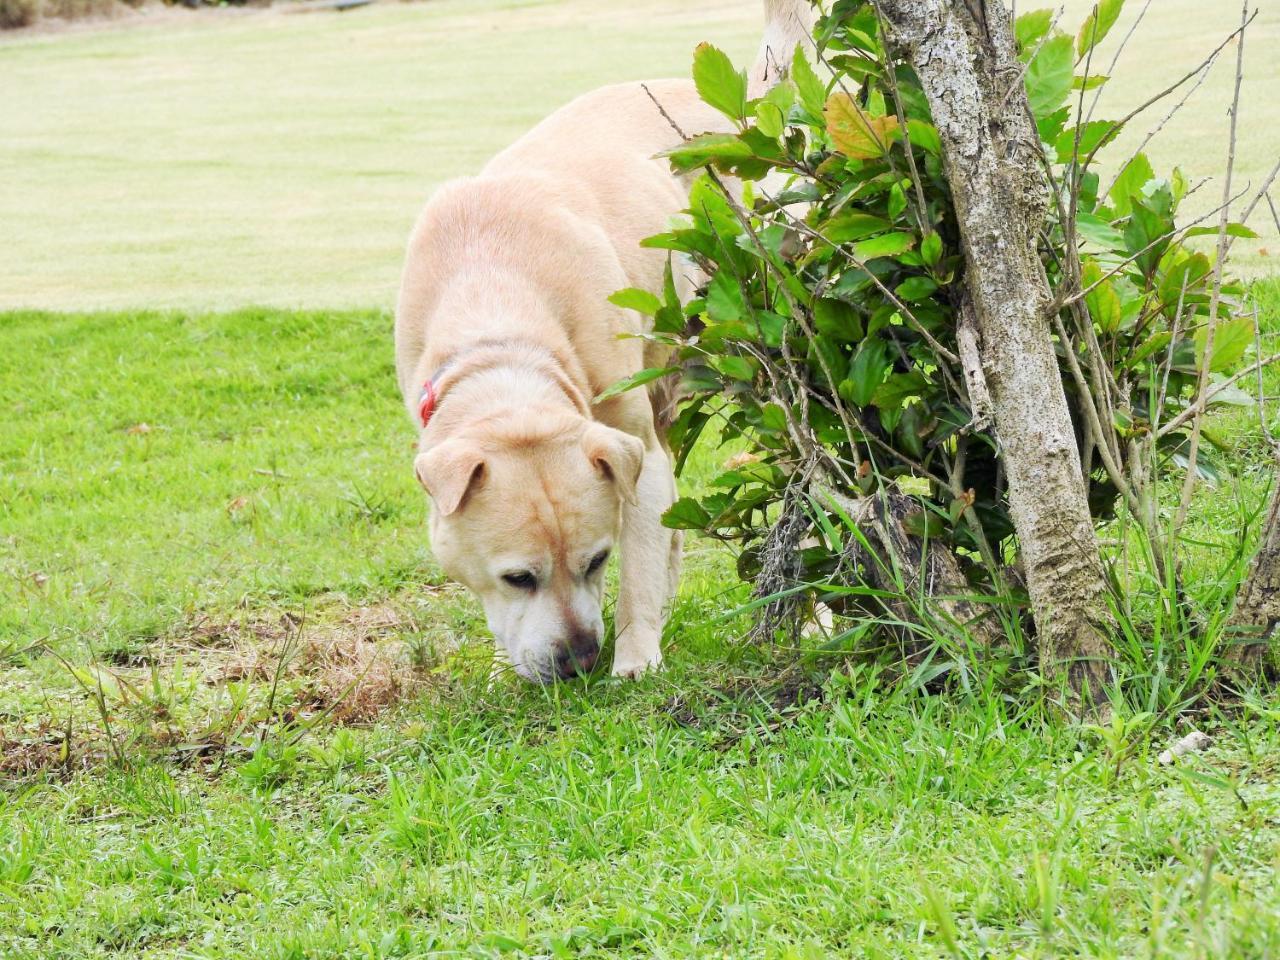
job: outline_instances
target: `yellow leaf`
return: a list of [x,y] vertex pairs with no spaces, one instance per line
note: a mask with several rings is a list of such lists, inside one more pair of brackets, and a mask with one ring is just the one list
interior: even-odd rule
[[835,148],[846,156],[853,159],[873,159],[884,155],[898,126],[897,118],[889,116],[873,116],[864,111],[847,93],[839,92],[828,98],[824,111],[828,133]]

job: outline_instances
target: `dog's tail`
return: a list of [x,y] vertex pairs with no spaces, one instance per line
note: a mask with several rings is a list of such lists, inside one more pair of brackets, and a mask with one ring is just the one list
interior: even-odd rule
[[788,72],[797,44],[810,44],[813,8],[810,0],[764,0],[766,24],[761,46],[756,61],[749,74],[748,97],[755,98],[761,96]]

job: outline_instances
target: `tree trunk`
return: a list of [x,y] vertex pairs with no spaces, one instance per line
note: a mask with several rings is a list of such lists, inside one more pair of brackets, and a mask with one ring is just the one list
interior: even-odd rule
[[880,0],[879,8],[891,27],[891,38],[914,67],[923,85],[940,137],[965,255],[964,284],[975,309],[982,365],[991,394],[992,410],[1008,482],[1011,514],[1018,535],[1037,632],[1042,668],[1048,675],[1066,675],[1074,692],[1097,695],[1108,678],[1109,628],[1113,625],[1075,437],[1053,345],[1048,311],[1052,296],[1035,241],[1049,195],[1039,165],[1039,139],[1030,117],[1007,10],[999,0],[970,4],[960,0]]
[[1231,645],[1227,648],[1226,657],[1239,673],[1255,672],[1266,664],[1266,655],[1280,623],[1280,477],[1277,477],[1261,536],[1258,550],[1252,562],[1248,576],[1239,589],[1234,610],[1228,624],[1227,635]]

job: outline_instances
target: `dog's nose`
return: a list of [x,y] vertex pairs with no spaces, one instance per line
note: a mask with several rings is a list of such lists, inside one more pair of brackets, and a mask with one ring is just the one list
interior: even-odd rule
[[598,659],[599,645],[597,638],[593,635],[585,633],[576,633],[570,640],[560,646],[555,657],[555,664],[558,676],[562,679],[590,672]]

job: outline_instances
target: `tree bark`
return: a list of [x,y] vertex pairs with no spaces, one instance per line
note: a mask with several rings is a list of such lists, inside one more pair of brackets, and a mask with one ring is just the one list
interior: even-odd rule
[[1225,656],[1237,673],[1256,672],[1266,664],[1268,651],[1280,622],[1280,477],[1277,478],[1262,531],[1259,546],[1246,579],[1240,586],[1226,632],[1230,644]]
[[1011,514],[1019,540],[1037,633],[1042,668],[1049,676],[1066,676],[1074,692],[1098,695],[1108,678],[1109,633],[1113,623],[1074,434],[1052,339],[1049,312],[1052,296],[1037,247],[1037,231],[1043,221],[1048,194],[1039,163],[1039,138],[1031,120],[1007,9],[1000,0],[971,4],[958,0],[880,0],[878,5],[891,29],[891,39],[917,71],[938,129],[965,255],[964,285],[975,310],[982,366],[991,395],[992,411],[1008,482]]

